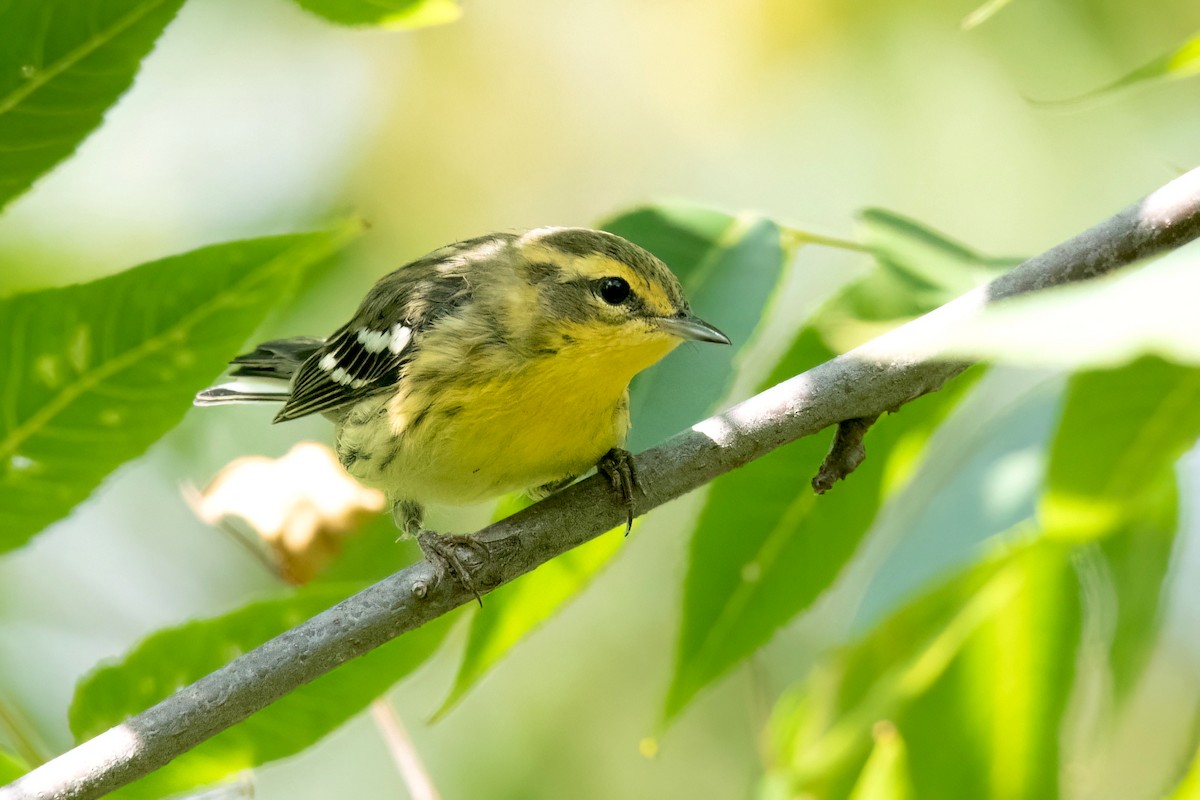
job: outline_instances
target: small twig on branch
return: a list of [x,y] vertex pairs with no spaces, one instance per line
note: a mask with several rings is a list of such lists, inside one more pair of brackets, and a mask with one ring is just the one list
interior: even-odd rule
[[817,474],[811,481],[812,488],[818,494],[822,494],[831,489],[836,482],[845,478],[861,464],[867,455],[863,441],[867,432],[877,419],[878,415],[869,417],[849,419],[839,422],[836,433],[829,452],[822,463]]
[[[790,442],[846,420],[871,418],[939,388],[968,365],[931,359],[909,345],[952,336],[954,326],[994,300],[1102,275],[1200,237],[1200,170],[1193,170],[1113,217],[1021,265],[1003,277],[877,339],[773,387],[696,425],[635,459],[642,493],[634,498],[640,515]],[[452,580],[435,583],[431,566],[423,561],[401,571],[268,642],[127,721],[47,763],[0,791],[0,800],[58,800],[94,798],[132,782],[320,675],[474,599],[470,591]],[[601,476],[578,483],[517,514],[481,530],[476,536],[493,556],[473,576],[478,587],[490,589],[514,579],[558,555],[624,523],[628,510]]]

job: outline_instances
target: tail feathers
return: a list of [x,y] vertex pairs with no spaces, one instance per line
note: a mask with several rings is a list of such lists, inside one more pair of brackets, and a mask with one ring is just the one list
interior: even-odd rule
[[269,402],[286,402],[290,395],[290,381],[300,366],[324,344],[323,340],[312,337],[296,337],[289,339],[268,341],[259,345],[253,352],[241,355],[231,361],[231,376],[250,380],[237,380],[209,388],[197,394],[193,405],[201,406]]
[[322,339],[311,337],[296,337],[291,339],[275,340],[260,344],[253,352],[241,355],[230,362],[233,368],[229,374],[236,377],[263,377],[290,380],[301,364],[320,348],[324,343]]
[[207,406],[267,402],[285,402],[290,395],[286,384],[268,381],[236,381],[209,388],[198,393],[194,399],[194,406]]

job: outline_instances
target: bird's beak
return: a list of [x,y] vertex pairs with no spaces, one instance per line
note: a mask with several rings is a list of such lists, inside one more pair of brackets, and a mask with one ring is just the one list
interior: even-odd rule
[[682,339],[730,345],[730,339],[714,326],[696,317],[689,315],[684,317],[666,317],[658,319],[659,327],[666,332]]

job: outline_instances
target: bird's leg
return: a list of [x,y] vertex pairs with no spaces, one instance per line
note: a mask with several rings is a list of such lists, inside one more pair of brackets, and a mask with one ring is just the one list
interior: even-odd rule
[[635,515],[634,492],[640,491],[632,454],[628,451],[620,448],[613,448],[606,453],[596,465],[597,472],[605,477],[619,496],[627,511],[626,537],[630,533]]
[[488,558],[489,552],[483,543],[469,535],[443,534],[421,529],[425,509],[417,503],[406,500],[399,500],[393,503],[392,513],[394,521],[404,535],[414,536],[426,559],[434,568],[438,581],[450,573],[466,588],[471,591],[482,607],[481,596],[471,576],[470,571],[458,554],[458,548],[465,548],[473,552],[481,563]]
[[568,475],[559,479],[527,490],[526,495],[532,500],[536,502],[546,498],[575,482],[577,476],[573,475]]
[[401,535],[415,537],[420,533],[424,515],[424,508],[418,503],[408,500],[395,500],[392,506],[392,514],[395,525],[401,531]]

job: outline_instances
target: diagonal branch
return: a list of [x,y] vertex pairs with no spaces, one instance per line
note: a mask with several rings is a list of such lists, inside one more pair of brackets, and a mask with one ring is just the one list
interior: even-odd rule
[[[927,358],[913,343],[948,339],[958,323],[976,314],[987,302],[1099,276],[1125,265],[1181,245],[1200,236],[1200,170],[1193,170],[1113,217],[1025,263],[995,281],[869,343],[780,384],[698,424],[637,457],[636,466],[644,493],[634,499],[640,515],[794,440],[848,420],[869,419],[939,388],[968,365]],[[431,565],[420,561],[279,636],[133,718],[40,767],[0,791],[0,800],[60,800],[97,797],[135,780],[320,675],[474,599],[469,590],[448,580],[435,585]],[[627,510],[602,477],[592,477],[475,534],[493,556],[474,572],[476,586],[489,590],[514,579],[554,557],[625,522]]]

